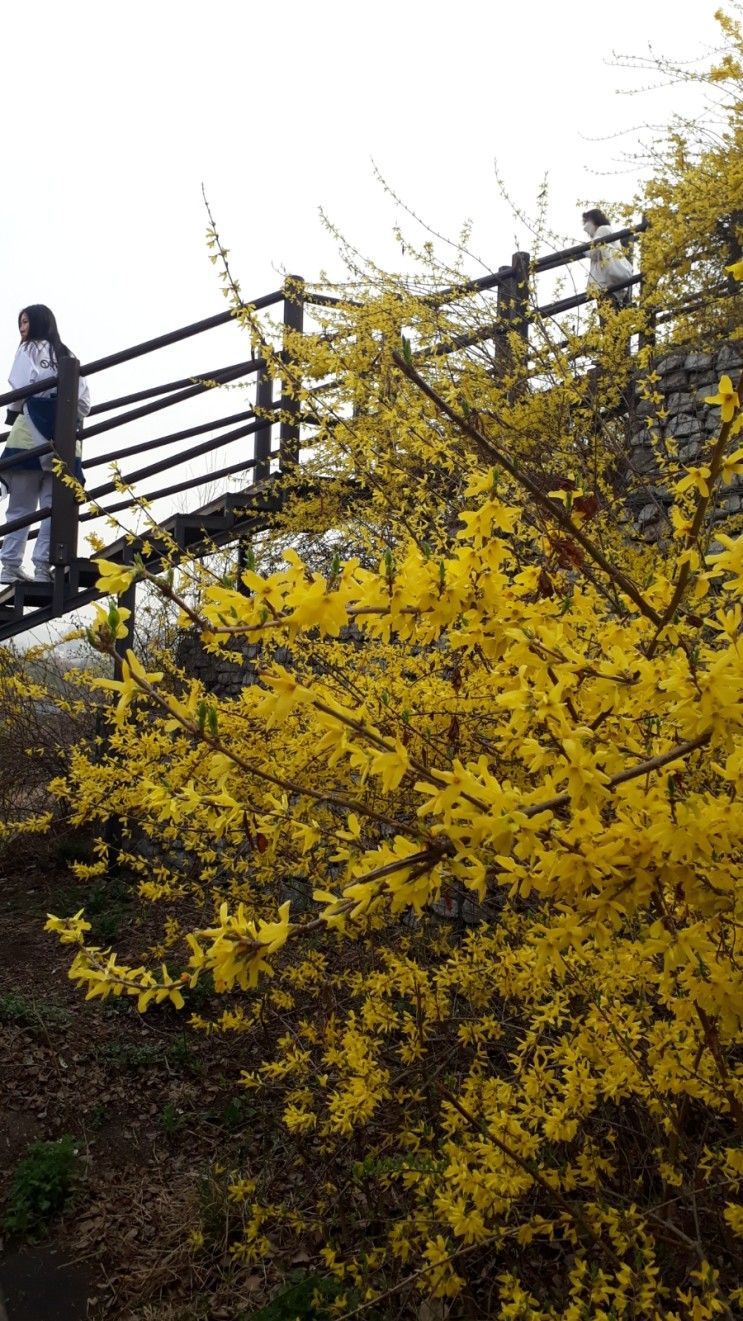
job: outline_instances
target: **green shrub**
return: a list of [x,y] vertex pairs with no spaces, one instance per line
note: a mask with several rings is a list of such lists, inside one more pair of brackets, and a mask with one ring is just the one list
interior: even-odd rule
[[0,993],[0,1022],[13,1023],[27,1025],[35,1020],[36,1016],[32,1004],[23,996],[15,992]]
[[30,1146],[26,1155],[16,1169],[9,1192],[3,1226],[6,1233],[34,1234],[44,1229],[50,1220],[63,1210],[69,1200],[80,1172],[80,1164],[74,1139],[68,1134],[56,1141],[37,1141]]
[[292,1283],[289,1288],[282,1290],[270,1303],[253,1314],[254,1321],[316,1321],[332,1315],[325,1305],[331,1302],[342,1291],[338,1281],[332,1278],[314,1275],[307,1275]]
[[20,993],[12,991],[0,994],[0,1022],[11,1023],[24,1027],[41,1028],[63,1025],[69,1021],[69,1013],[62,1007],[46,1002],[36,1003]]

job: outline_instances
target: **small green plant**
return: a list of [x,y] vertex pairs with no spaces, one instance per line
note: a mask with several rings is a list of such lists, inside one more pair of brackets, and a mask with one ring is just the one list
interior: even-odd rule
[[238,1096],[230,1098],[221,1112],[216,1113],[216,1122],[220,1122],[231,1132],[235,1132],[245,1127],[256,1112],[256,1105],[249,1099]]
[[320,1321],[321,1318],[330,1317],[333,1313],[326,1307],[341,1291],[341,1283],[334,1278],[315,1275],[307,1275],[294,1280],[288,1288],[284,1289],[268,1304],[257,1312],[253,1313],[254,1321]]
[[185,1117],[171,1102],[167,1102],[162,1109],[160,1116],[160,1123],[164,1132],[168,1137],[172,1137],[182,1128],[185,1121]]
[[195,1012],[201,1012],[210,1004],[215,995],[213,978],[212,973],[208,972],[202,976],[194,987],[185,986],[183,993],[187,1006]]
[[117,998],[111,998],[103,1003],[101,1010],[105,1016],[116,1018],[129,1014],[132,1010],[132,1002],[128,999],[122,996]]
[[14,992],[0,994],[0,1021],[7,1023],[15,1023],[23,1025],[27,1025],[35,1020],[35,1014],[33,1006],[25,997]]
[[97,1103],[92,1108],[88,1115],[88,1123],[91,1128],[95,1130],[101,1130],[108,1121],[109,1115],[106,1106],[101,1103]]
[[34,1234],[43,1230],[52,1218],[62,1211],[70,1198],[80,1173],[80,1164],[75,1140],[69,1134],[55,1141],[38,1141],[32,1144],[15,1170],[7,1200],[7,1208],[2,1223],[6,1233]]
[[104,1044],[100,1049],[100,1055],[104,1058],[122,1066],[134,1069],[147,1069],[162,1063],[164,1058],[164,1053],[161,1043],[144,1043],[140,1045],[112,1041]]
[[122,910],[118,907],[107,913],[103,913],[94,918],[91,928],[95,939],[107,947],[115,941],[121,928],[122,916]]
[[197,1074],[203,1071],[203,1063],[193,1050],[185,1032],[176,1038],[169,1050],[168,1054],[173,1063],[185,1070]]
[[85,900],[86,917],[92,922],[92,936],[97,942],[106,946],[114,942],[130,912],[132,897],[131,890],[120,877],[114,876],[91,887]]
[[95,916],[108,912],[115,906],[130,905],[132,901],[132,891],[119,876],[106,880],[102,880],[91,886],[85,901],[86,915]]
[[0,994],[0,1022],[11,1023],[26,1027],[40,1027],[57,1025],[68,1021],[69,1017],[67,1011],[58,1006],[46,1003],[37,1004],[20,993],[12,991]]
[[199,1211],[199,1221],[205,1237],[211,1243],[224,1243],[228,1244],[241,1236],[243,1231],[243,1208],[229,1197],[229,1187],[233,1177],[230,1172],[220,1167],[214,1167],[202,1171],[198,1181],[197,1188]]
[[162,1064],[164,1053],[160,1042],[154,1043],[145,1043],[141,1045],[130,1045],[125,1047],[123,1053],[123,1062],[132,1069],[147,1069]]

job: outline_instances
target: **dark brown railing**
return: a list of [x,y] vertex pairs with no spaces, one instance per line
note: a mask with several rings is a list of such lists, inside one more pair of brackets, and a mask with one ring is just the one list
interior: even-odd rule
[[[244,472],[251,475],[253,484],[267,481],[274,461],[279,473],[297,464],[300,454],[300,399],[284,379],[277,398],[264,358],[253,358],[107,399],[92,406],[90,417],[97,419],[85,429],[86,441],[204,394],[215,386],[255,379],[255,401],[253,407],[85,458],[82,465],[85,471],[204,436],[202,440],[120,476],[127,485],[161,474],[173,474],[167,485],[144,493],[148,501],[157,500]],[[496,314],[491,324],[445,339],[428,353],[438,357],[516,332],[528,342],[531,324],[575,310],[595,300],[592,294],[579,293],[539,305],[531,293],[534,277],[563,268],[588,256],[594,244],[587,241],[531,261],[528,253],[514,253],[510,264],[477,279],[465,280],[424,296],[427,302],[440,308],[478,294],[496,290]],[[39,457],[54,451],[68,471],[73,471],[78,428],[77,397],[79,375],[90,377],[230,323],[240,309],[229,309],[80,366],[74,357],[60,358],[58,376],[0,396],[0,406],[17,403],[56,386],[57,404],[54,440],[21,455],[0,458],[0,476],[33,454]],[[51,561],[61,582],[66,568],[76,560],[79,523],[132,508],[139,496],[127,495],[109,504],[99,503],[118,490],[118,483],[110,479],[89,490],[81,506],[72,490],[55,474],[50,506],[0,526],[0,537],[17,528],[34,526],[51,517]],[[265,295],[247,305],[256,312],[282,306],[284,337],[280,362],[290,369],[290,336],[303,331],[305,306],[332,307],[349,301],[326,293],[307,291],[301,278],[292,275],[282,289]],[[215,451],[250,439],[250,449],[216,471],[189,476],[172,471]],[[647,221],[615,231],[602,242],[619,242],[637,237],[647,228]],[[644,343],[657,325],[679,314],[681,308],[652,312]],[[640,305],[643,299],[642,274],[637,273],[617,288],[640,287]],[[730,290],[723,286],[695,297],[699,303]],[[272,439],[278,413],[278,448],[273,448]]]

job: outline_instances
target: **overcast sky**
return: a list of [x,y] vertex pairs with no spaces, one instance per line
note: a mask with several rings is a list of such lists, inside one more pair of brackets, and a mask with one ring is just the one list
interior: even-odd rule
[[[541,179],[550,177],[552,224],[569,241],[581,240],[580,203],[617,201],[635,192],[637,173],[621,159],[636,146],[637,134],[602,140],[636,125],[664,119],[688,102],[674,89],[622,98],[615,89],[642,86],[642,75],[612,67],[612,52],[647,54],[648,47],[685,60],[713,47],[719,39],[711,1],[601,0],[588,4],[415,0],[216,1],[132,0],[115,5],[85,0],[37,0],[3,7],[0,95],[5,133],[5,182],[0,259],[0,370],[5,378],[18,342],[16,319],[20,306],[38,300],[54,307],[63,337],[83,361],[220,310],[225,305],[204,243],[203,181],[244,293],[254,297],[278,286],[283,269],[316,279],[322,269],[339,274],[335,245],[318,218],[321,207],[352,243],[382,264],[398,267],[403,260],[391,234],[398,212],[373,175],[372,157],[395,190],[435,228],[454,237],[467,217],[475,223],[470,247],[494,268],[532,241],[499,192],[494,160],[516,202],[531,212]],[[94,400],[248,356],[235,328],[91,381]],[[195,415],[176,408],[160,431],[191,424]],[[245,406],[232,394],[224,412]],[[92,452],[110,448],[110,438],[101,437]]]

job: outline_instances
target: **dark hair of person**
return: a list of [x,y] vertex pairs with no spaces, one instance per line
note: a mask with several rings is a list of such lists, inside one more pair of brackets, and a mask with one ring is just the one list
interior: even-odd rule
[[605,225],[610,225],[610,221],[604,212],[598,208],[593,208],[583,213],[582,218],[584,222],[592,222],[598,227]]
[[71,351],[61,340],[57,326],[56,319],[50,308],[42,304],[33,304],[22,309],[18,317],[19,329],[21,317],[25,314],[29,322],[28,340],[41,341],[45,340],[49,343],[55,363],[62,356],[71,356]]

